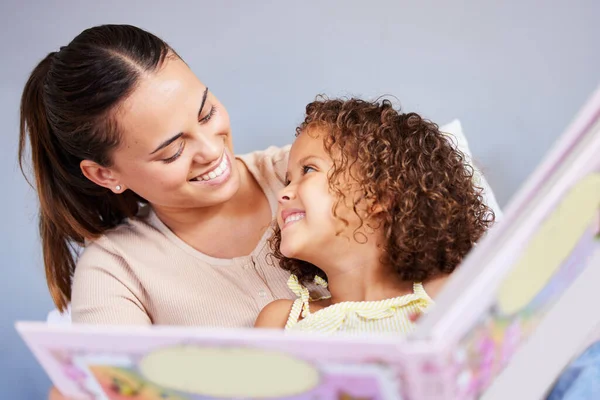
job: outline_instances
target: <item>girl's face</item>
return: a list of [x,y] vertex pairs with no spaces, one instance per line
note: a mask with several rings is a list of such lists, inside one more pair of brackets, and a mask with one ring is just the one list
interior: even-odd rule
[[213,206],[228,201],[239,188],[240,176],[234,160],[229,117],[224,107],[212,93],[196,77],[184,62],[175,57],[169,57],[158,71],[143,77],[133,92],[116,111],[116,123],[121,134],[121,143],[113,154],[113,165],[105,171],[111,178],[111,184],[115,182],[123,188],[132,190],[156,207],[169,208],[189,208]]
[[[277,214],[277,220],[281,233],[280,251],[286,257],[299,259],[317,265],[322,265],[337,254],[349,251],[356,241],[352,239],[352,232],[360,225],[360,220],[352,208],[345,204],[340,204],[337,208],[337,217],[332,213],[337,199],[330,189],[328,175],[333,167],[333,161],[323,147],[323,134],[315,130],[299,134],[291,149],[287,172],[287,185],[279,194],[279,206]],[[342,219],[347,221],[348,225],[343,224]]]

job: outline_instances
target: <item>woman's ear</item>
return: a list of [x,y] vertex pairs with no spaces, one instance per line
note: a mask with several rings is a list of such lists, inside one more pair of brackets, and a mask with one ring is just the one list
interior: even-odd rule
[[93,161],[89,160],[83,160],[80,164],[81,171],[86,178],[100,186],[104,187],[116,193],[122,193],[125,189],[124,184],[119,181],[119,175],[109,168],[104,167]]

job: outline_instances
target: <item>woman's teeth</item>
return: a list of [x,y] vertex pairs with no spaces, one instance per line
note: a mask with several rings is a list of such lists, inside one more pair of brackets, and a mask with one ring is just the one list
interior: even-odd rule
[[304,219],[305,215],[305,213],[296,213],[289,216],[284,220],[284,224],[286,224],[290,222],[297,221]]
[[216,178],[220,176],[227,171],[228,165],[227,157],[225,156],[224,155],[223,159],[219,165],[212,171],[206,174],[197,177],[192,179],[192,181],[209,181]]

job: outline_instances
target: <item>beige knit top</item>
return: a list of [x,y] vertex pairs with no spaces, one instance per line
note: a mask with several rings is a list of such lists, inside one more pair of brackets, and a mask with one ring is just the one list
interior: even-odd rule
[[[297,298],[286,285],[290,274],[282,270],[272,260],[267,240],[273,230],[267,229],[257,246],[248,256],[231,259],[218,259],[199,252],[180,239],[163,224],[152,211],[148,209],[148,215],[142,219],[131,220],[86,246],[78,262],[73,279],[71,310],[73,321],[77,323],[108,324],[162,324],[231,327],[252,327],[261,309],[273,300]],[[264,191],[275,217],[277,203],[276,194],[283,186],[289,150],[288,146],[284,148],[271,147],[266,150],[237,157],[243,161]],[[501,212],[487,181],[475,167],[478,185],[484,187],[484,198],[499,218]],[[318,297],[326,293],[311,285],[311,294]],[[463,147],[463,151],[468,153],[468,147]]]
[[[229,327],[251,327],[262,308],[275,299],[296,298],[286,285],[290,274],[282,270],[269,257],[270,250],[267,240],[272,231],[268,228],[254,250],[247,256],[230,259],[218,259],[202,253],[188,245],[165,226],[150,209],[145,218],[128,221],[87,246],[78,261],[73,281],[72,302],[72,318],[75,323],[109,324],[164,324]],[[267,196],[274,217],[277,205],[276,194],[283,186],[289,146],[283,149],[272,147],[266,150],[238,157],[244,162]]]

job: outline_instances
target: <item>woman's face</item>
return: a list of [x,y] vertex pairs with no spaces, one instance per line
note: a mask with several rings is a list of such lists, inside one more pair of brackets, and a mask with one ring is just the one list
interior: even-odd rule
[[113,164],[109,170],[123,190],[130,189],[148,201],[155,207],[166,209],[207,207],[227,202],[239,189],[240,177],[233,154],[229,116],[221,103],[179,58],[168,57],[160,69],[142,78],[133,92],[118,109],[115,116],[121,139],[119,147],[113,152]]

